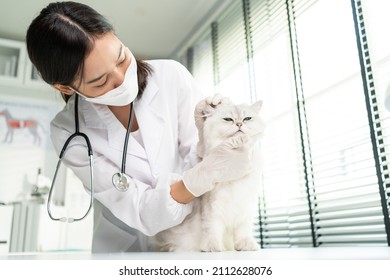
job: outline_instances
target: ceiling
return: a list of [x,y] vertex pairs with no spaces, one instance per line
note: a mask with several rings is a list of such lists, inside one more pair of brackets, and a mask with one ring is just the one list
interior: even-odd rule
[[[134,52],[137,57],[150,58],[173,58],[175,53],[181,48],[186,40],[209,19],[221,5],[229,0],[80,0],[79,2],[89,5],[102,14],[112,23],[115,29],[117,36]],[[24,41],[26,31],[31,21],[48,3],[57,1],[39,0],[1,0],[0,13],[0,38],[3,38]]]

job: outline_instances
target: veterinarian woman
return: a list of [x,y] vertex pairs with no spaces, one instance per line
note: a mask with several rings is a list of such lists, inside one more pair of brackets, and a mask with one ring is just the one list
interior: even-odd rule
[[[202,94],[189,72],[180,64],[171,60],[140,61],[135,59],[131,51],[117,37],[107,20],[90,7],[83,4],[72,2],[50,3],[33,21],[28,29],[26,38],[29,57],[45,81],[61,93],[66,101],[65,107],[51,122],[51,136],[56,151],[60,154],[65,142],[77,129],[88,136],[93,152],[94,162],[90,164],[87,141],[81,137],[73,137],[66,149],[65,163],[81,179],[87,191],[91,193],[91,164],[93,171],[94,231],[92,252],[144,251],[153,250],[149,243],[149,236],[180,223],[192,210],[192,200],[214,187],[215,183],[244,175],[249,171],[247,166],[234,157],[233,148],[228,145],[219,145],[212,154],[196,165],[190,161],[194,156],[198,139],[198,131],[202,131],[203,118],[201,114],[205,106],[217,105],[225,100],[218,97],[202,99]],[[119,177],[126,175],[124,184]],[[127,131],[131,132],[126,142]],[[133,122],[129,121],[133,111]]]

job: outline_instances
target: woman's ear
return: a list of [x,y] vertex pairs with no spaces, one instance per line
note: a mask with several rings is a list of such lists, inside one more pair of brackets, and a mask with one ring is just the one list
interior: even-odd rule
[[67,95],[73,95],[75,92],[76,91],[69,86],[64,85],[60,84],[53,84],[53,86],[54,88],[62,93],[63,93]]

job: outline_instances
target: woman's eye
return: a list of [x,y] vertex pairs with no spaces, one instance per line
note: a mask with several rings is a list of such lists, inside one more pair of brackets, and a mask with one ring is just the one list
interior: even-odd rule
[[104,83],[103,83],[99,85],[96,86],[99,88],[103,87],[107,84],[107,80],[105,80]]
[[224,118],[222,119],[228,122],[233,122],[233,119],[231,118]]
[[123,52],[122,57],[123,57],[119,62],[118,64],[120,65],[124,63],[126,61],[127,57],[125,52]]
[[247,117],[242,120],[244,121],[248,121],[252,119],[252,117]]
[[124,56],[124,57],[119,63],[119,65],[123,64],[126,60],[126,56]]

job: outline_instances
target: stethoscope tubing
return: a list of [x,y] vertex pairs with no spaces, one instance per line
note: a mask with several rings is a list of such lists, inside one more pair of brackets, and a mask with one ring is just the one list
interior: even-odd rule
[[[87,135],[79,131],[78,101],[79,96],[76,93],[75,100],[75,132],[66,140],[62,149],[61,150],[52,183],[49,191],[47,205],[47,211],[49,216],[52,220],[65,222],[71,223],[71,222],[83,220],[89,213],[92,208],[93,204],[94,189],[93,178],[93,151],[92,146],[89,139]],[[75,137],[80,137],[84,139],[86,143],[88,151],[89,160],[90,176],[90,201],[89,206],[86,212],[83,216],[79,218],[67,217],[56,218],[52,215],[50,206],[51,204],[52,194],[57,176],[64,156],[68,147],[68,146]],[[121,172],[113,174],[113,184],[116,189],[123,192],[127,190],[129,186],[128,182],[130,181],[129,176],[125,174],[126,166],[126,161],[128,142],[133,122],[134,113],[133,102],[130,102],[130,110],[129,121],[127,126],[122,157]],[[114,177],[118,175],[120,179],[118,184],[114,183]],[[123,181],[127,182],[124,186],[120,184]]]
[[131,102],[130,107],[130,111],[129,120],[127,128],[126,133],[124,144],[122,157],[121,172],[123,174],[125,174],[126,166],[126,161],[127,151],[129,136],[131,131],[133,120],[134,113],[133,112],[133,102]]
[[52,215],[50,206],[51,204],[51,200],[52,194],[54,187],[56,177],[57,179],[57,174],[59,170],[62,163],[62,158],[58,161],[55,172],[53,181],[50,188],[48,196],[47,207],[47,211],[50,218],[55,221],[67,222],[70,223],[83,220],[90,212],[92,208],[93,204],[94,185],[93,184],[93,154],[89,155],[90,178],[90,197],[89,206],[87,210],[83,216],[79,218],[67,217],[56,218]]
[[[66,222],[71,223],[71,222],[83,220],[89,213],[92,208],[93,204],[94,185],[93,182],[93,153],[92,146],[87,135],[79,131],[78,105],[78,99],[79,97],[76,93],[75,102],[75,132],[66,140],[64,145],[60,153],[52,183],[49,191],[47,205],[47,211],[49,216],[52,220]],[[64,156],[67,148],[70,143],[75,137],[82,137],[85,141],[87,145],[88,151],[89,160],[90,176],[90,201],[89,206],[86,212],[83,216],[79,218],[67,217],[56,218],[52,215],[51,210],[51,206],[50,208],[51,202],[52,194],[58,173]]]

